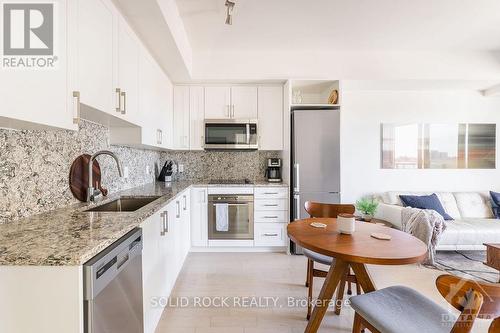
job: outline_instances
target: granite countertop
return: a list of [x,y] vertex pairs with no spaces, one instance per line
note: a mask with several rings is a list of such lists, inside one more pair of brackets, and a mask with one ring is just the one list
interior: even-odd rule
[[[192,180],[190,181],[176,181],[168,184],[164,183],[153,183],[112,194],[105,198],[101,198],[93,204],[85,203],[76,204],[63,208],[0,225],[0,265],[25,266],[29,265],[44,266],[62,266],[81,265],[140,224],[172,200],[181,192],[191,186],[202,187],[235,187],[272,186],[287,187],[281,183],[275,184],[264,182],[255,182],[255,184],[235,185],[225,185],[210,184],[204,180]],[[85,212],[86,209],[117,199],[122,196],[160,196],[160,198],[134,212]]]

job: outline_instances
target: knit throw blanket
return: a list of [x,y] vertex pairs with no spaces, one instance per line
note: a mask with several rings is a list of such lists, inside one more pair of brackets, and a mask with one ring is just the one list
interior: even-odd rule
[[423,241],[428,247],[428,256],[424,264],[434,266],[435,262],[435,249],[439,241],[440,237],[446,228],[446,225],[442,216],[434,210],[428,210],[406,207],[402,211],[402,230],[410,234]]

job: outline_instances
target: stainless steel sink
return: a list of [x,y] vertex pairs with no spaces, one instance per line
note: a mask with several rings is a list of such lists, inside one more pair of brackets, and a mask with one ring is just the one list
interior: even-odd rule
[[135,211],[156,200],[161,197],[157,196],[151,197],[122,197],[110,202],[85,210],[87,212],[131,212]]

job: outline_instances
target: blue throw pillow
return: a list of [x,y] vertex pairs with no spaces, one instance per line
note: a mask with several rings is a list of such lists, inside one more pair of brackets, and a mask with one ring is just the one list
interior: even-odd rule
[[490,191],[490,195],[491,199],[492,210],[494,214],[495,218],[499,219],[500,217],[500,193],[496,192]]
[[443,207],[436,194],[434,193],[431,195],[420,196],[408,195],[399,195],[399,196],[405,207],[407,206],[415,208],[424,209],[428,209],[433,210],[440,214],[446,220],[453,220],[453,218],[446,213]]

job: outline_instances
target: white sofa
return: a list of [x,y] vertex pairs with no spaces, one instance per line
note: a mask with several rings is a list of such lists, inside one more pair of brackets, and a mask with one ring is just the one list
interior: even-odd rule
[[491,207],[489,192],[403,192],[392,191],[383,193],[379,198],[380,203],[375,217],[390,222],[397,228],[401,229],[401,212],[403,208],[399,195],[428,195],[435,193],[438,197],[445,210],[454,220],[445,221],[447,227],[438,245],[437,250],[485,250],[483,243],[500,243],[500,220],[495,219]]

